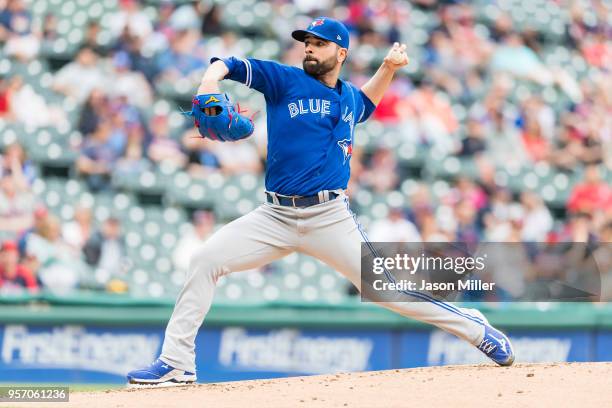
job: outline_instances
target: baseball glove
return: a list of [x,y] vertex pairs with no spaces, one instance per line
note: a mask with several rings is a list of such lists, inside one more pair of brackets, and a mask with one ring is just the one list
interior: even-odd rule
[[241,140],[251,135],[254,129],[253,120],[241,114],[239,104],[236,109],[225,94],[204,94],[195,96],[192,100],[192,108],[191,112],[183,112],[188,116],[192,116],[201,136],[210,139],[224,142]]

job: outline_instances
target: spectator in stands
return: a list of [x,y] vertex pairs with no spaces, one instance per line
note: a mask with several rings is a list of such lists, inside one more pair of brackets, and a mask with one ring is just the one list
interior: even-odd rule
[[105,116],[112,122],[113,131],[113,135],[111,138],[113,146],[119,151],[124,150],[127,139],[127,133],[130,126],[138,125],[143,126],[143,119],[140,110],[135,106],[129,103],[127,96],[121,95],[110,99],[109,113]]
[[453,65],[455,61],[455,52],[451,40],[447,34],[438,30],[431,33],[428,44],[425,50],[426,52],[425,61],[428,67],[433,82],[450,94],[457,95],[461,93],[462,86],[458,78],[454,77],[450,72],[454,69]]
[[459,156],[464,157],[471,157],[485,151],[487,147],[485,134],[483,126],[476,120],[473,119],[468,121],[467,126],[467,131],[466,135],[461,142],[461,147],[458,153]]
[[33,222],[32,226],[28,229],[19,234],[17,243],[19,248],[20,256],[23,257],[24,263],[32,270],[36,270],[38,267],[30,267],[29,262],[31,260],[26,257],[26,247],[28,236],[38,230],[45,221],[49,214],[48,210],[45,205],[40,203],[35,206],[33,214]]
[[550,163],[554,165],[559,169],[566,172],[573,172],[581,163],[594,161],[602,159],[602,145],[590,137],[584,138],[578,128],[584,126],[578,121],[578,117],[574,114],[567,114],[562,120],[562,126],[559,132],[556,144],[552,149],[550,156]]
[[90,47],[83,47],[77,54],[75,60],[65,65],[56,73],[53,87],[58,92],[76,99],[80,103],[86,100],[91,93],[95,88],[102,89],[107,89],[107,76],[98,63],[99,59],[98,55]]
[[113,145],[111,138],[113,130],[112,125],[109,120],[104,120],[99,123],[95,132],[86,139],[81,148],[81,153],[76,162],[76,167],[78,172],[86,177],[87,183],[92,190],[97,191],[110,188],[110,178],[114,165],[121,156],[122,150]]
[[421,231],[425,230],[424,224],[427,218],[433,215],[434,207],[429,187],[426,183],[420,183],[410,192],[407,202],[409,203],[409,207],[407,211],[407,218]]
[[238,38],[234,32],[228,31],[220,36],[221,41],[213,43],[212,42],[206,47],[207,55],[211,57],[219,55],[231,55],[237,58],[245,58],[243,47],[238,43]]
[[93,232],[93,220],[91,208],[80,205],[75,207],[74,212],[73,220],[64,224],[62,227],[62,239],[76,251],[81,252],[86,243],[90,238]]
[[203,244],[208,237],[213,232],[215,225],[215,217],[212,211],[199,210],[199,211],[194,212],[192,219],[192,228],[188,233],[183,235],[174,249],[172,257],[175,268],[181,271],[187,271],[189,268],[189,263],[190,257],[199,246]]
[[551,155],[551,162],[563,170],[571,172],[581,163],[590,164],[598,164],[606,160],[606,151],[610,157],[610,150],[605,148],[612,140],[612,121],[607,113],[612,106],[612,97],[605,92],[612,84],[612,76],[609,75],[607,82],[603,77],[595,81],[584,80],[581,85],[585,97],[583,102],[577,105],[573,112],[564,112],[561,116],[561,128],[557,144]]
[[173,32],[172,26],[170,22],[170,18],[175,10],[175,5],[173,1],[169,0],[162,0],[159,5],[159,14],[157,19],[154,23],[154,29],[155,33],[152,35],[160,34],[165,37],[166,44]]
[[398,81],[394,81],[377,106],[377,107],[373,114],[373,118],[383,123],[395,125],[403,119],[398,111],[398,107],[402,98],[401,90],[395,85]]
[[256,148],[251,140],[245,139],[231,144],[225,143],[214,143],[210,144],[213,155],[217,158],[222,172],[227,175],[232,175],[248,173],[254,173],[258,174],[262,172],[263,168],[259,155]]
[[350,0],[348,6],[348,16],[345,22],[350,29],[360,34],[366,31],[372,31],[371,23],[371,19],[373,16],[374,12],[368,2],[363,0]]
[[515,30],[514,23],[511,15],[506,12],[500,12],[493,22],[492,26],[490,28],[490,37],[493,41],[497,43],[501,43],[505,38]]
[[363,174],[361,181],[364,185],[372,188],[375,192],[380,193],[393,190],[397,185],[399,180],[398,173],[398,164],[394,154],[389,148],[379,148],[373,155],[371,159],[367,170]]
[[524,149],[533,163],[548,160],[550,156],[550,142],[543,135],[541,126],[532,116],[528,115],[526,118],[525,125],[521,137]]
[[552,141],[555,135],[556,130],[555,121],[556,123],[555,113],[552,108],[545,103],[544,102],[541,97],[536,95],[528,98],[523,102],[521,108],[522,110],[521,115],[518,121],[520,125],[524,125],[527,120],[533,120],[538,124],[541,133],[544,138],[549,141]]
[[101,30],[100,24],[97,20],[92,20],[87,23],[85,28],[84,37],[80,48],[88,48],[92,50],[95,54],[102,56],[106,56],[108,52],[108,46],[104,45],[99,41],[99,37]]
[[483,189],[472,180],[465,176],[460,176],[455,185],[447,194],[442,197],[441,203],[436,212],[436,217],[440,226],[449,236],[451,240],[456,239],[463,242],[478,242],[481,236],[482,224],[480,221],[480,214],[486,207],[488,203],[488,198]]
[[32,258],[38,266],[36,272],[44,288],[61,294],[70,292],[78,287],[82,279],[86,274],[87,268],[81,258],[61,237],[61,227],[59,219],[53,215],[49,215],[41,223],[36,231],[28,236],[26,244],[26,255]]
[[563,237],[565,242],[576,243],[592,243],[597,241],[597,231],[595,227],[593,214],[586,212],[578,212],[571,215],[567,224],[567,229],[564,233],[568,234]]
[[585,24],[584,13],[584,9],[579,2],[573,2],[569,12],[569,21],[566,22],[565,42],[572,46],[574,48],[578,48],[586,36],[587,32],[590,31],[589,27]]
[[533,28],[527,27],[521,32],[521,36],[526,46],[533,50],[536,54],[540,55],[542,51],[542,45],[543,37],[541,33]]
[[198,73],[206,66],[206,54],[197,30],[185,30],[181,31],[177,31],[171,39],[169,47],[158,55],[156,63],[157,64],[158,80],[172,83],[179,79]]
[[[473,9],[468,3],[447,6],[440,11],[441,25],[437,30],[442,33],[444,37],[438,36],[437,39],[447,40],[439,42],[439,56],[432,70],[432,79],[443,87],[454,98],[467,102],[471,101],[476,93],[482,88],[483,82],[477,72],[490,53],[490,46],[485,36],[478,32],[474,24]],[[435,34],[431,33],[433,40]]]
[[11,293],[18,293],[26,289],[30,292],[36,292],[38,289],[38,284],[35,275],[24,265],[19,260],[19,253],[17,245],[14,241],[3,241],[0,253],[0,293],[4,294]]
[[[61,107],[49,104],[42,95],[38,94],[34,88],[30,83],[26,83],[21,76],[15,75],[10,79],[8,93],[8,103],[10,111],[8,118],[13,121],[28,125],[29,127],[60,126],[66,126],[68,123],[65,113]],[[36,116],[31,113],[36,111]]]
[[402,33],[401,28],[408,24],[409,24],[409,11],[407,7],[402,7],[398,4],[389,3],[388,18],[390,22],[390,26],[387,30],[386,35],[386,40],[388,44],[392,44],[396,42],[401,43],[402,41]]
[[18,162],[15,159],[11,167],[11,172],[4,172],[0,178],[0,231],[11,233],[14,237],[30,228],[33,223],[33,215],[36,199],[31,190]]
[[471,179],[464,175],[458,177],[454,186],[445,198],[445,201],[455,205],[461,201],[466,200],[474,208],[478,211],[486,207],[488,201],[488,197],[482,188]]
[[180,143],[171,137],[167,115],[157,115],[152,118],[150,125],[151,141],[148,147],[147,155],[153,162],[158,163],[164,162],[173,164],[177,167],[184,167],[188,159],[181,149]]
[[423,242],[449,242],[455,236],[448,231],[444,231],[440,226],[435,216],[432,212],[424,213],[421,219],[421,227],[420,231],[422,238]]
[[17,0],[7,0],[2,4],[0,4],[0,29],[1,36],[0,39],[4,44],[11,32],[18,31],[29,30],[31,22],[31,15],[25,8],[23,1]]
[[[151,44],[149,39],[145,40],[138,36],[132,34],[127,31],[118,39],[113,49],[115,57],[125,55],[126,59],[125,65],[132,71],[137,74],[142,74],[148,81],[152,82],[153,78],[157,75],[155,64],[153,56],[155,44]],[[150,88],[150,83],[147,83],[147,88]],[[115,69],[117,63],[115,58]],[[119,61],[121,64],[123,61]],[[131,75],[135,77],[136,75]]]
[[82,135],[87,135],[93,133],[96,129],[101,119],[108,116],[109,106],[108,96],[99,88],[94,88],[88,96],[81,109],[78,121],[77,128]]
[[223,29],[221,17],[222,15],[222,11],[218,4],[213,2],[212,3],[208,3],[200,2],[201,6],[206,7],[202,9],[203,17],[201,27],[201,32],[203,35],[216,36],[223,34]]
[[521,240],[524,242],[545,242],[548,234],[553,229],[554,221],[549,209],[545,205],[541,197],[534,192],[530,191],[524,191],[521,195],[521,202],[525,211],[523,219],[523,224],[521,234]]
[[9,83],[9,79],[0,74],[0,118],[5,119],[12,120],[11,116],[10,107],[10,88]]
[[582,94],[576,80],[565,71],[557,67],[548,67],[543,64],[536,53],[531,49],[525,45],[523,40],[518,33],[510,33],[505,38],[502,45],[495,50],[491,58],[491,69],[495,72],[507,72],[514,76],[515,78],[529,80],[543,86],[550,86],[556,84],[564,91],[567,96],[577,103],[582,100]]
[[567,203],[567,210],[574,213],[583,212],[592,214],[601,211],[603,212],[608,211],[612,208],[612,187],[609,182],[602,180],[600,170],[597,165],[588,165],[584,171],[584,180],[573,188]]
[[[488,205],[485,209],[485,213],[483,221],[487,230],[488,235],[497,237],[504,236],[507,228],[502,227],[505,232],[499,232],[500,224],[510,221],[511,213],[516,203],[512,201],[512,194],[508,189],[502,188],[498,188],[491,194]],[[495,241],[495,237],[490,239]],[[498,240],[503,241],[503,238]]]
[[[158,17],[154,24],[153,28],[154,32],[149,36],[147,37],[146,42],[141,45],[141,50],[146,50],[146,53],[152,55],[167,49],[171,40],[175,34],[175,29],[172,25],[170,19],[175,9],[175,5],[173,1],[169,0],[162,0],[159,4]],[[155,63],[155,59],[153,57],[153,66],[151,70],[154,78],[157,75]],[[146,78],[151,79],[148,74]]]
[[515,125],[515,109],[509,102],[509,93],[512,87],[512,83],[507,76],[497,75],[492,78],[491,87],[484,96],[482,102],[476,102],[470,110],[469,117],[482,123],[485,130],[487,150],[483,154],[494,163],[498,164],[520,166],[529,160],[522,144],[517,142],[521,137]]
[[119,3],[120,10],[112,15],[109,19],[111,32],[114,37],[117,37],[126,30],[132,34],[146,39],[153,31],[153,26],[151,20],[141,7],[140,0],[120,0]]
[[378,220],[372,223],[369,229],[369,236],[372,241],[387,242],[421,242],[421,237],[415,225],[404,217],[402,208],[393,207],[389,209],[388,217]]
[[57,29],[58,25],[58,19],[55,14],[50,12],[45,15],[43,20],[42,29],[42,40],[46,43],[51,44],[55,41],[60,38],[60,34],[59,34]]
[[430,82],[424,81],[417,89],[404,100],[399,103],[397,109],[399,116],[410,122],[411,121],[416,124],[421,139],[424,144],[444,153],[451,153],[456,151],[458,142],[454,137],[454,133],[458,130],[458,122],[453,112],[449,103],[446,99],[436,92],[434,88]]
[[113,172],[116,177],[138,177],[145,171],[151,170],[152,164],[145,156],[145,132],[143,126],[138,123],[133,123],[128,126],[127,131],[127,142],[123,154],[116,164],[114,168]]
[[497,176],[496,164],[491,161],[486,155],[479,155],[474,158],[474,163],[477,173],[475,176],[478,181],[478,185],[489,198],[499,187]]
[[467,199],[463,199],[454,207],[454,217],[456,221],[455,237],[458,242],[473,243],[479,242],[481,237],[481,232],[478,226],[477,219],[477,211],[471,202]]
[[115,277],[120,277],[125,275],[127,263],[127,250],[124,238],[122,232],[121,222],[117,217],[111,216],[104,221],[101,228],[92,235],[83,247],[83,252],[86,262],[95,269],[96,280],[100,283],[105,284]]
[[211,173],[218,172],[221,166],[218,158],[214,152],[214,142],[206,139],[202,139],[196,128],[189,128],[183,135],[182,140],[182,144],[188,156],[187,170],[192,177],[197,178],[204,178]]
[[131,64],[130,57],[125,51],[121,51],[114,54],[112,61],[113,70],[110,74],[109,79],[113,85],[109,90],[110,96],[119,97],[121,96],[126,98],[129,104],[140,108],[144,108],[150,106],[152,102],[152,90],[144,75],[140,72],[131,70]]
[[23,0],[7,0],[5,8],[0,13],[0,41],[5,42],[4,51],[6,55],[15,57],[21,60],[29,60],[35,57],[38,53],[40,46],[40,41],[39,36],[34,33],[32,27],[32,17],[30,12],[26,7]]
[[593,241],[596,237],[596,229],[594,228],[593,215],[589,213],[581,212],[575,212],[569,214],[564,220],[564,224],[548,235],[551,242],[569,243],[576,242],[586,242]]
[[5,147],[4,153],[0,158],[0,175],[18,173],[22,175],[28,185],[31,185],[34,181],[36,177],[36,171],[34,165],[26,156],[25,150],[23,148],[19,143],[15,142]]
[[251,173],[260,174],[263,170],[262,162],[256,139],[252,137],[248,139],[229,144],[225,143],[219,143],[201,137],[196,129],[191,127],[182,135],[182,144],[188,155],[188,169],[191,175],[199,178],[203,177],[212,172],[220,171],[228,175]]
[[484,214],[483,219],[484,230],[483,233],[483,241],[494,242],[521,242],[521,232],[524,225],[524,210],[522,206],[514,201],[508,204],[507,213],[500,213],[492,212]]
[[200,14],[200,8],[197,2],[187,2],[177,6],[170,17],[170,24],[175,31],[194,30],[199,33],[202,16]]
[[582,44],[582,52],[585,59],[590,65],[601,68],[612,65],[612,47],[604,29],[602,28],[592,34],[587,35],[584,42]]

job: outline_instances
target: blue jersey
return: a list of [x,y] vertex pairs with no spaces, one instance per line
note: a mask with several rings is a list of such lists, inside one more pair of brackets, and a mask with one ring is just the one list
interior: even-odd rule
[[[330,88],[298,68],[274,62],[254,59],[239,59],[232,57],[223,59],[230,72],[225,78],[240,82],[264,94],[266,102],[268,141],[266,175],[265,182],[267,190],[284,195],[311,196],[322,190],[346,189],[350,176],[350,162],[355,124],[365,121],[374,111],[375,106],[364,93],[351,83],[339,79],[336,88]],[[214,57],[211,62],[220,59]]]

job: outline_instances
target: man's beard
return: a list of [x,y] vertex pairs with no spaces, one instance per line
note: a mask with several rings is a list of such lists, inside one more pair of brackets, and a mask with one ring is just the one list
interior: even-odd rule
[[337,61],[335,56],[323,61],[316,60],[310,57],[305,57],[303,61],[303,70],[308,74],[316,78],[324,75],[331,71],[336,67]]

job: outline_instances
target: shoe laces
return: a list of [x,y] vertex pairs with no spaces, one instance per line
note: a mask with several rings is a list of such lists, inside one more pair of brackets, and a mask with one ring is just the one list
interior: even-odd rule
[[484,338],[478,347],[478,349],[479,349],[488,355],[494,352],[497,347],[497,345],[491,340]]

